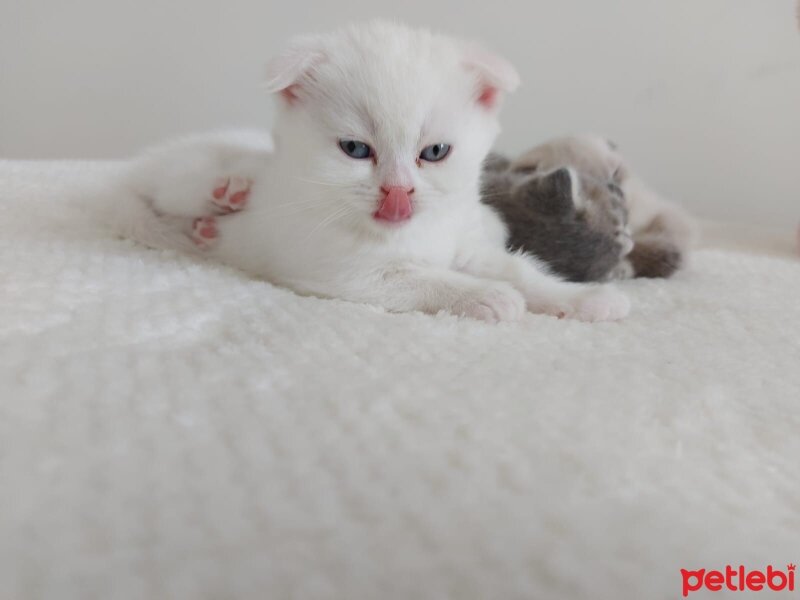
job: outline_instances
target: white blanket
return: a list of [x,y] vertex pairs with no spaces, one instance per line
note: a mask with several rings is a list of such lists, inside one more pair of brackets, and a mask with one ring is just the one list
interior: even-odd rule
[[673,280],[625,282],[634,305],[631,317],[620,323],[588,324],[529,314],[521,324],[490,325],[443,316],[389,314],[372,306],[301,297],[213,263],[145,248],[110,236],[92,226],[91,215],[65,200],[73,181],[94,177],[105,165],[5,162],[0,171],[0,599],[478,599],[665,599],[681,597],[681,569],[780,566],[800,561],[800,263],[790,251],[699,250],[692,265]]

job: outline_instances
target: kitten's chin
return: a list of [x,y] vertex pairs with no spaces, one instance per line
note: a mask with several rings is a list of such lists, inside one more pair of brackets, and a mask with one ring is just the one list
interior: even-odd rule
[[384,235],[407,227],[412,220],[411,216],[398,219],[389,219],[382,217],[376,213],[373,214],[367,227],[371,231],[379,235]]
[[361,235],[365,235],[374,239],[383,239],[407,228],[416,220],[416,215],[407,218],[396,220],[392,220],[379,217],[376,211],[371,214],[365,216],[352,223],[352,230]]
[[402,226],[411,220],[412,214],[410,213],[401,215],[395,214],[383,214],[379,211],[376,211],[373,215],[372,220],[379,226],[391,228],[394,228]]

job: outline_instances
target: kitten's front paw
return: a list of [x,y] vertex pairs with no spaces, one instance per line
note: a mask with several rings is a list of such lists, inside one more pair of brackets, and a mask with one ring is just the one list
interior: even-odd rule
[[630,311],[630,302],[626,295],[612,287],[603,286],[590,289],[576,296],[557,316],[572,318],[587,322],[610,321],[620,320],[628,315]]
[[192,223],[192,227],[189,236],[192,240],[200,249],[205,250],[209,249],[216,241],[219,235],[216,218],[209,216],[195,219]]
[[624,259],[610,271],[604,280],[609,281],[624,280],[634,278],[634,270],[630,260]]
[[244,208],[248,200],[252,183],[250,179],[239,177],[222,177],[216,181],[212,193],[211,201],[214,206],[220,213],[225,214],[241,210]]
[[467,293],[464,297],[456,302],[450,309],[452,313],[461,316],[494,323],[501,321],[519,321],[526,312],[526,303],[521,293],[510,285],[500,282],[490,284]]
[[634,246],[634,243],[630,229],[626,227],[618,231],[615,237],[619,250],[619,257],[622,258],[630,254]]

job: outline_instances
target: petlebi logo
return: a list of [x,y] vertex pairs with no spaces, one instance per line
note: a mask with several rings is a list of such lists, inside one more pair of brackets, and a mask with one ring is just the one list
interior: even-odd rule
[[742,564],[737,568],[727,565],[724,571],[700,569],[692,571],[684,569],[680,570],[682,577],[682,593],[685,598],[691,593],[704,589],[712,592],[725,591],[768,591],[779,592],[795,590],[795,564],[787,564],[785,571],[768,564],[765,570],[748,570]]

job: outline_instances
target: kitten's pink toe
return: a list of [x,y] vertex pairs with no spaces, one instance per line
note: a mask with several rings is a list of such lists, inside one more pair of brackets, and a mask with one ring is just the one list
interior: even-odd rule
[[215,200],[220,200],[224,198],[227,192],[230,182],[229,178],[220,178],[215,182],[215,186],[212,194]]
[[229,178],[221,178],[215,184],[212,194],[212,202],[217,209],[223,214],[242,210],[245,206],[249,197],[252,181],[246,178],[234,177]]
[[193,221],[192,230],[190,236],[194,243],[199,247],[203,249],[209,248],[218,237],[219,233],[215,217],[207,216],[198,218]]

